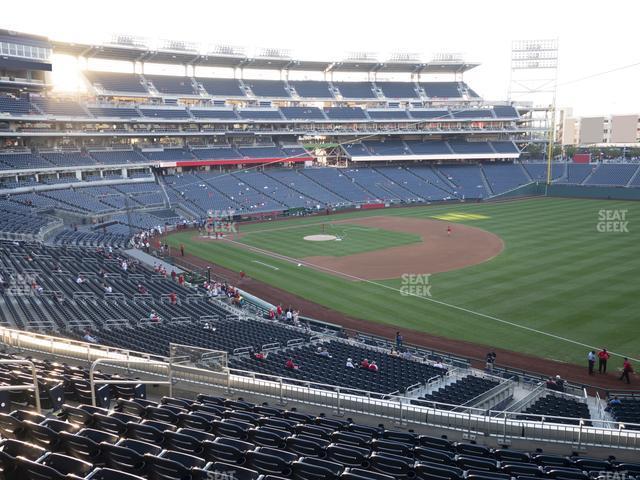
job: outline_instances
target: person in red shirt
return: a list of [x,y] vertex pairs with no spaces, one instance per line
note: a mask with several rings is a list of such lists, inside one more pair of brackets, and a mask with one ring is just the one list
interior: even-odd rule
[[609,354],[606,349],[607,348],[603,348],[598,354],[598,363],[599,373],[603,373],[606,374],[607,361],[608,361],[610,355]]
[[282,316],[283,310],[281,305],[279,304],[277,307],[276,311],[276,315],[279,319]]
[[361,368],[368,369],[370,365],[367,358],[366,360],[366,358],[361,361],[360,366]]
[[266,354],[262,352],[258,352],[254,354],[254,358],[261,361],[266,359]]
[[178,281],[179,285],[183,285],[184,283],[184,277],[182,274],[178,276]]
[[274,320],[275,317],[275,313],[273,309],[269,309],[268,316],[268,317],[270,320]]
[[622,375],[621,373],[620,380],[621,380],[625,379],[627,384],[630,384],[630,374],[633,373],[633,369],[631,364],[628,359],[625,356],[622,371]]
[[289,358],[285,364],[285,368],[289,370],[296,370],[299,368],[294,362],[292,358]]
[[379,369],[375,361],[372,361],[369,365],[368,369],[371,371],[378,372],[379,370]]

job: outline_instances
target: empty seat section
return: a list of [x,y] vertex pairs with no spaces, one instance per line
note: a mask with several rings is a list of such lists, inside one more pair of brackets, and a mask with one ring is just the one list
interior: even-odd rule
[[294,88],[296,93],[301,97],[304,98],[332,99],[333,95],[330,90],[330,86],[328,82],[324,81],[295,81],[289,80],[288,82],[290,86]]
[[333,82],[334,87],[337,87],[342,97],[346,98],[360,99],[377,98],[373,91],[373,85],[369,82]]

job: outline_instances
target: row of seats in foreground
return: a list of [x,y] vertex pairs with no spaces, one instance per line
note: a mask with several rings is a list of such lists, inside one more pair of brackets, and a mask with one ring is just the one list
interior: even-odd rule
[[83,405],[76,407],[65,405],[56,419],[16,413],[0,417],[1,432],[4,439],[0,445],[0,462],[7,480],[58,480],[74,478],[105,479],[194,480],[216,478],[248,479],[355,480],[427,479],[526,480],[537,478],[588,480],[602,474],[624,473],[628,479],[640,474],[640,464],[617,462],[613,456],[606,459],[549,455],[540,450],[530,453],[501,448],[493,449],[471,443],[454,443],[445,438],[419,435],[410,431],[390,430],[381,425],[358,424],[349,419],[337,419],[269,406],[199,394],[196,400],[165,397],[158,403],[142,400],[119,400],[114,411]]

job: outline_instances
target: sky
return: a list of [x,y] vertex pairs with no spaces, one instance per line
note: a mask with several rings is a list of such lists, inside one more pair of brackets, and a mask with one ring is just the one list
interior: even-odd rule
[[[222,44],[244,46],[249,53],[267,47],[286,49],[295,57],[307,59],[338,60],[345,58],[349,52],[370,52],[385,60],[394,52],[413,53],[428,61],[437,53],[462,53],[465,59],[482,64],[465,75],[465,81],[487,100],[505,100],[509,89],[510,73],[510,51],[513,40],[557,38],[560,50],[559,57],[557,107],[571,107],[576,116],[640,113],[640,54],[636,30],[640,13],[640,2],[636,0],[610,0],[605,2],[566,0],[506,1],[496,0],[452,1],[404,0],[324,0],[320,2],[281,0],[245,0],[241,2],[196,0],[181,3],[174,0],[111,0],[107,2],[91,0],[30,0],[27,13],[21,2],[4,2],[0,19],[0,28],[43,35],[56,39],[76,42],[103,43],[118,34],[136,35],[156,42],[160,39],[174,39],[205,45]],[[73,63],[60,63],[58,80],[66,86],[78,67]],[[581,81],[576,80],[632,64],[636,66]],[[514,100],[530,100],[521,93]]]

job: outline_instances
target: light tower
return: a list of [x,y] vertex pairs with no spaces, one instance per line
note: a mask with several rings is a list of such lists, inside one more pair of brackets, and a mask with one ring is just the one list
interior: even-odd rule
[[555,122],[558,58],[559,49],[557,39],[545,39],[541,40],[517,40],[512,43],[511,58],[511,69],[509,91],[509,100],[526,100],[532,103],[530,127],[531,131],[530,142],[546,143],[547,159],[547,185],[551,180],[551,164],[555,133]]

